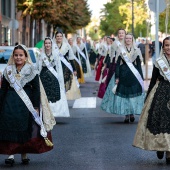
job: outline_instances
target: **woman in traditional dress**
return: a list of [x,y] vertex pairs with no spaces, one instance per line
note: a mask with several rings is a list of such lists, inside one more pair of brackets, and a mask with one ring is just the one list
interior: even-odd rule
[[103,61],[103,65],[101,73],[101,76],[99,82],[100,84],[98,92],[98,96],[99,98],[103,98],[104,95],[106,90],[106,80],[107,76],[110,63],[110,55],[111,45],[111,41],[110,37],[107,37],[107,41],[106,39],[107,45],[107,54]]
[[98,50],[96,46],[97,42],[95,41],[93,41],[93,43],[91,47],[90,55],[89,59],[91,67],[92,68],[94,69],[96,60],[98,54]]
[[56,49],[55,50],[55,45],[51,38],[50,37],[46,37],[44,41],[44,45],[39,59],[37,59],[37,67],[39,71],[40,77],[46,93],[50,107],[52,112],[55,117],[68,117],[70,116],[65,91],[63,75],[63,72],[59,55]]
[[70,39],[69,37],[68,42],[70,45],[73,51],[75,60],[73,60],[74,63],[76,68],[77,74],[77,78],[80,84],[81,83],[85,83],[84,76],[82,69],[80,57],[79,53],[77,52],[77,48],[76,47],[73,43],[73,39],[71,37]]
[[64,78],[64,82],[65,86],[66,96],[68,100],[73,100],[77,99],[81,97],[81,95],[78,82],[76,79],[77,73],[76,68],[74,63],[75,57],[74,59],[74,54],[68,42],[61,31],[57,31],[55,35],[56,41],[57,46],[59,50],[59,54],[62,66]]
[[[120,44],[120,54],[117,58],[115,78],[115,82],[117,87],[115,91],[113,92],[116,94],[111,94],[114,96],[113,101],[106,103],[108,108],[109,107],[112,109],[105,110],[112,113],[121,115],[125,115],[125,119],[124,121],[125,123],[134,122],[135,118],[134,119],[134,114],[140,114],[142,110],[144,100],[143,83],[143,75],[141,65],[142,60],[142,56],[140,50],[136,47],[133,36],[132,34],[126,34],[124,42],[124,46]],[[102,102],[102,106],[105,104],[103,100]],[[131,64],[131,67],[129,67],[129,63]],[[129,62],[128,64],[127,61]]]
[[170,77],[168,73],[170,73],[170,37],[166,37],[163,41],[162,52],[161,50],[160,56],[155,62],[154,66],[151,80],[145,101],[145,104],[143,108],[142,114],[139,121],[136,133],[134,140],[133,146],[138,147],[142,149],[154,151],[157,151],[157,158],[162,159],[164,155],[164,152],[166,152],[166,161],[169,165],[170,161],[170,106]]
[[107,88],[112,77],[115,72],[116,67],[115,58],[116,54],[119,50],[118,49],[117,41],[120,41],[118,42],[123,43],[126,32],[124,29],[119,29],[118,32],[118,36],[114,42],[112,43],[110,51],[110,63],[108,73],[106,80],[106,88]]
[[48,105],[48,101],[41,83],[39,80],[38,73],[33,65],[28,51],[24,45],[15,46],[12,54],[8,62],[8,64],[4,72],[0,96],[0,154],[5,154],[9,155],[7,159],[5,159],[5,163],[10,165],[14,165],[14,154],[21,154],[21,162],[24,164],[28,164],[30,160],[27,156],[27,153],[43,153],[51,150],[53,147],[52,143],[48,139],[48,137],[51,141],[51,135],[50,131],[55,124],[55,119],[51,113]]
[[102,69],[104,65],[104,62],[103,62],[105,58],[106,58],[108,53],[108,48],[106,40],[108,38],[105,36],[100,44],[99,51],[98,64],[96,68],[96,73],[95,80],[98,81],[100,80],[101,72],[102,74]]
[[116,63],[115,58],[116,60],[116,55],[119,55],[120,51],[118,45],[118,43],[124,44],[124,39],[126,32],[124,29],[119,29],[118,32],[118,36],[111,46],[110,49],[110,64],[109,68],[105,82],[106,87],[106,90],[103,97],[101,105],[101,109],[109,113],[114,113],[114,104],[113,106],[114,100],[114,96],[112,90],[114,88],[115,84],[115,77]]
[[89,59],[88,53],[86,47],[86,45],[82,42],[82,38],[81,37],[77,37],[75,45],[77,49],[77,55],[80,55],[80,58],[83,71],[84,75],[84,77],[88,77],[91,76],[91,69]]

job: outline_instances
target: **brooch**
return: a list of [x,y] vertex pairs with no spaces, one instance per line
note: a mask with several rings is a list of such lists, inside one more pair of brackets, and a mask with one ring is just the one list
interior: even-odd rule
[[8,71],[8,75],[11,75],[12,72],[10,71]]
[[15,74],[16,79],[19,80],[20,80],[21,75],[19,74]]
[[163,71],[167,72],[168,68],[166,66],[165,68],[164,66]]

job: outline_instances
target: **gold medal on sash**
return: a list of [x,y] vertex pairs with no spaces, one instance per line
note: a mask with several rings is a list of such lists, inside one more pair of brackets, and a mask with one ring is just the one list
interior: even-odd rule
[[19,80],[20,80],[21,75],[19,74],[15,74],[16,79]]

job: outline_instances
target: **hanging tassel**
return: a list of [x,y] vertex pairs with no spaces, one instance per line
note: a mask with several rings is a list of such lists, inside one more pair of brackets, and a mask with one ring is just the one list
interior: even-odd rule
[[48,138],[44,138],[45,142],[47,146],[52,147],[53,145],[53,144]]

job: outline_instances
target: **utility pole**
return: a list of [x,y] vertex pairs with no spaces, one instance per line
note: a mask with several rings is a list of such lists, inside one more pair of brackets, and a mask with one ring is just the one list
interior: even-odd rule
[[134,31],[134,0],[132,0],[132,33],[135,38]]
[[15,20],[15,5],[16,7],[15,2],[16,1],[12,1],[11,4],[11,17],[12,21],[11,19],[12,23],[12,39],[11,43],[14,47],[15,41],[15,22],[14,24]]
[[[0,1],[0,33],[2,33],[2,18],[1,5],[1,0]],[[0,36],[0,45],[1,47],[2,40],[2,36]]]

